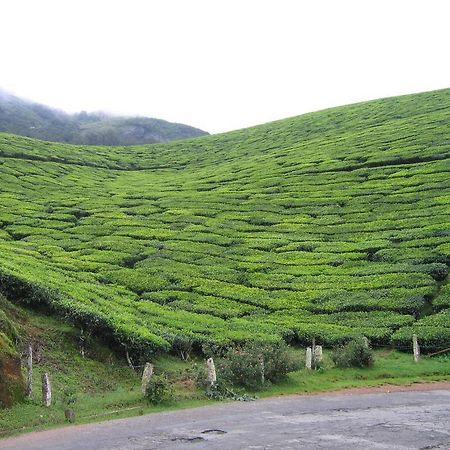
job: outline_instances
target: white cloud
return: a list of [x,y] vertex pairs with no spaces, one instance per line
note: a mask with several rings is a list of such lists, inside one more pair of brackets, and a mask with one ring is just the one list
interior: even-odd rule
[[190,124],[212,132],[230,130],[336,105],[385,96],[410,93],[450,86],[450,63],[447,55],[449,38],[448,20],[450,9],[446,0],[414,1],[374,1],[204,0],[50,1],[4,0],[2,4],[0,35],[2,61],[0,86],[28,98],[70,111],[101,109],[121,113],[146,115]]

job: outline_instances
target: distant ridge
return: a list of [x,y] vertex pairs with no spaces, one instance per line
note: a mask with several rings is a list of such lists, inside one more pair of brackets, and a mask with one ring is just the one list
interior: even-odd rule
[[0,131],[31,137],[44,140],[77,144],[100,145],[132,145],[164,142],[207,135],[205,131],[184,124],[172,123],[159,119],[143,117],[128,117],[114,116],[103,113],[89,113],[83,112],[71,114],[40,104],[27,101],[0,89]]

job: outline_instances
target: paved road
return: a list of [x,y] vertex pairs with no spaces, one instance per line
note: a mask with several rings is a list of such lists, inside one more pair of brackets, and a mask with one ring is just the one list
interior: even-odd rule
[[0,440],[0,449],[29,450],[43,449],[48,450],[98,450],[103,449],[120,450],[181,449],[333,449],[381,449],[386,450],[423,449],[450,449],[450,390],[437,390],[426,392],[403,392],[354,395],[296,396],[280,397],[245,403],[228,403],[186,410],[155,414],[88,425],[71,426],[59,429],[27,434],[16,438]]

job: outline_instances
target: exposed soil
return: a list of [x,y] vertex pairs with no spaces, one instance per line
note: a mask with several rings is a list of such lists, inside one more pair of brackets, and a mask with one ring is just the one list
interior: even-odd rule
[[322,396],[345,395],[358,395],[376,393],[406,392],[414,391],[419,392],[438,390],[450,390],[450,381],[434,381],[436,382],[414,383],[407,385],[402,385],[386,384],[381,386],[367,387],[349,388],[337,390],[335,391],[307,393],[303,394],[291,394],[293,395]]
[[24,393],[24,385],[21,370],[20,358],[18,356],[6,355],[1,357],[0,358],[0,408],[10,407],[14,403],[22,398]]

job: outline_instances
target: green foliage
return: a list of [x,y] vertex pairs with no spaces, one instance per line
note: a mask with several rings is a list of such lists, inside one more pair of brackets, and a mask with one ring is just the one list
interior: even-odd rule
[[66,405],[71,405],[77,402],[77,391],[75,387],[71,386],[63,390],[62,397],[62,402]]
[[0,309],[0,332],[4,333],[9,339],[16,342],[20,340],[20,334],[19,330],[14,322],[7,316],[5,312]]
[[[48,309],[128,350],[133,357],[171,351],[184,355],[208,345],[223,349],[253,341],[261,345],[287,340],[304,345],[315,338],[325,345],[336,346],[363,334],[375,345],[394,345],[407,349],[412,328],[427,337],[425,341],[435,348],[447,331],[438,313],[450,307],[445,282],[450,261],[449,233],[448,123],[450,107],[449,90],[434,92],[382,100],[323,111],[231,133],[150,146],[122,147],[90,147],[51,143],[0,133],[0,289],[13,300]],[[82,118],[88,129],[89,117]]]
[[13,345],[10,339],[2,332],[0,332],[0,357],[9,356],[14,356],[16,355],[14,346]]
[[173,387],[166,375],[153,375],[148,385],[145,393],[145,397],[150,404],[157,405],[162,403],[166,403],[172,400],[174,394]]
[[234,388],[229,387],[224,381],[219,381],[212,386],[208,386],[206,390],[206,396],[210,399],[218,401],[230,400],[241,401],[252,401],[257,399],[257,397],[248,394],[244,392],[236,392]]
[[223,358],[218,360],[217,369],[220,380],[233,386],[238,386],[253,390],[259,389],[267,382],[276,382],[286,376],[288,372],[293,370],[296,366],[293,359],[288,351],[287,345],[283,342],[271,344],[257,344],[252,341],[242,346],[234,348],[230,348]]
[[332,352],[331,358],[336,367],[344,368],[349,367],[358,367],[362,368],[367,367],[371,367],[374,363],[374,359],[373,352],[370,347],[366,344],[362,338],[356,339],[350,341],[344,345],[337,348]]
[[172,349],[185,361],[189,359],[191,354],[193,350],[193,340],[188,337],[189,336],[183,335],[178,335],[172,338]]
[[7,408],[24,399],[24,384],[20,366],[20,358],[12,342],[4,333],[0,331],[0,410],[3,408]]
[[[446,316],[436,317],[436,324],[434,326],[435,316],[430,316],[430,319],[426,321],[417,323],[415,326],[402,328],[395,332],[392,337],[392,342],[396,347],[406,351],[412,351],[412,340],[413,334],[417,335],[420,347],[423,352],[433,352],[450,347],[450,328],[449,315],[447,314]],[[443,325],[439,323],[441,318],[445,318],[447,322]]]
[[450,308],[450,284],[446,284],[441,287],[438,294],[434,300],[433,303],[434,308],[437,310],[448,308]]

